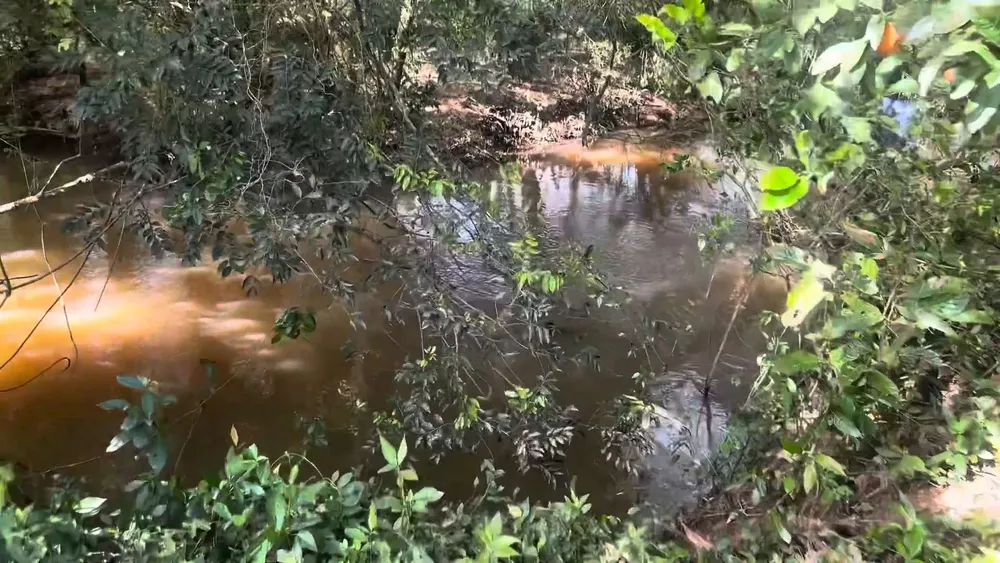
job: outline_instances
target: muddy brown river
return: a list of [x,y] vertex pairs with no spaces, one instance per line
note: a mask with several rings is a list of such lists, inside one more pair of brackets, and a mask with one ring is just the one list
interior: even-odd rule
[[[98,402],[129,395],[115,382],[119,374],[145,375],[179,399],[166,418],[191,410],[210,393],[203,362],[215,362],[217,391],[200,412],[167,426],[171,457],[166,469],[187,481],[218,470],[229,445],[230,428],[272,457],[303,444],[302,420],[315,420],[325,428],[329,446],[310,449],[310,458],[326,473],[366,461],[352,404],[375,401],[390,392],[393,371],[420,348],[409,329],[389,323],[381,314],[383,295],[368,295],[359,300],[368,329],[356,332],[348,322],[348,311],[303,276],[281,285],[262,285],[259,295],[247,298],[238,278],[221,279],[213,263],[184,268],[175,256],[156,260],[130,235],[111,228],[109,248],[83,259],[81,240],[62,233],[61,223],[79,204],[108,197],[109,187],[95,182],[0,216],[0,256],[12,280],[38,278],[35,283],[15,290],[0,311],[0,459],[14,459],[35,472],[56,472],[85,477],[94,489],[118,487],[145,468],[128,450],[102,454],[121,421],[121,413],[100,410]],[[660,451],[650,461],[646,479],[624,482],[604,465],[596,437],[582,440],[568,453],[567,472],[578,477],[577,488],[592,494],[600,509],[618,511],[641,497],[670,505],[691,497],[696,469],[724,435],[727,413],[744,400],[762,347],[755,314],[766,308],[781,310],[784,285],[758,276],[720,357],[710,402],[699,392],[750,274],[742,252],[708,260],[698,248],[697,233],[734,199],[725,186],[712,186],[689,175],[667,175],[659,167],[671,152],[607,139],[586,150],[572,144],[556,146],[527,160],[524,185],[515,198],[524,208],[542,214],[558,234],[595,247],[594,256],[614,283],[634,295],[631,310],[668,321],[674,332],[663,335],[664,375],[654,384],[663,424],[655,432]],[[565,327],[579,335],[579,346],[599,345],[602,351],[601,372],[570,373],[560,385],[569,400],[584,405],[595,403],[618,391],[610,374],[635,371],[619,320],[602,318],[567,319]],[[56,159],[33,165],[9,156],[0,158],[0,204],[23,197],[48,178]],[[448,456],[441,466],[421,466],[421,477],[450,492],[465,494],[481,460],[472,456]],[[290,305],[317,310],[317,331],[300,340],[270,344],[275,318]],[[509,471],[507,479],[536,498],[552,498],[540,476]],[[63,164],[52,185],[102,167],[98,161],[79,159]],[[750,246],[752,238],[744,234],[737,242]]]

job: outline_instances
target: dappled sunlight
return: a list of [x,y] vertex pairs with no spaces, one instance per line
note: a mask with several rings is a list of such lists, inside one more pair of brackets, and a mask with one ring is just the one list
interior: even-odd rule
[[987,469],[967,480],[952,483],[942,488],[929,488],[919,491],[913,498],[914,505],[920,509],[957,519],[981,517],[1000,523],[1000,478],[994,469]]

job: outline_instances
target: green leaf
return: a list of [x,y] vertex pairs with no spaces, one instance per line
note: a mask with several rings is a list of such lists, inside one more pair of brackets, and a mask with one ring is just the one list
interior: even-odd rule
[[369,530],[375,530],[378,522],[375,504],[373,503],[369,505],[369,512],[367,522]]
[[668,4],[663,7],[663,11],[671,18],[681,25],[685,24],[691,17],[691,13],[683,7],[671,4]]
[[760,182],[760,189],[764,191],[783,191],[793,187],[802,179],[793,169],[783,166],[773,167],[762,176]]
[[676,35],[665,25],[661,19],[656,16],[649,14],[639,14],[637,19],[654,37],[659,40],[664,48],[669,50],[676,42]]
[[808,462],[803,472],[803,486],[804,490],[807,494],[811,493],[814,488],[815,490],[817,479],[817,473],[815,464],[812,462]]
[[793,477],[789,476],[785,476],[783,480],[783,488],[787,494],[791,494],[795,491],[796,483]]
[[494,537],[501,534],[503,530],[503,522],[501,517],[499,513],[496,513],[486,526],[487,533]]
[[821,115],[829,110],[835,114],[839,114],[844,105],[844,103],[836,92],[817,82],[807,93],[804,103],[813,119],[818,119]]
[[272,546],[272,541],[268,538],[263,538],[250,555],[250,560],[254,563],[266,563],[268,555]]
[[871,123],[865,118],[851,117],[844,117],[841,121],[844,128],[852,140],[857,143],[873,143]]
[[922,552],[926,530],[922,524],[917,524],[908,530],[903,539],[904,546],[910,559],[917,558]]
[[128,402],[124,400],[120,399],[113,399],[102,402],[98,405],[105,410],[127,410],[130,406]]
[[683,0],[683,7],[697,20],[701,20],[705,17],[706,8],[703,0]]
[[155,409],[156,397],[153,393],[146,392],[141,395],[141,406],[143,411],[147,417],[152,417],[154,413]]
[[775,529],[781,538],[786,544],[790,544],[792,540],[791,535],[782,523],[780,516],[776,511],[772,510],[770,513],[770,518]]
[[846,476],[845,468],[835,459],[825,454],[820,453],[815,455],[815,461],[828,472],[833,473],[839,476]]
[[401,440],[400,444],[397,451],[396,466],[401,465],[405,459],[408,451],[405,435]]
[[721,103],[723,96],[723,88],[718,73],[712,70],[707,76],[707,77],[698,84],[698,90],[703,97],[712,99],[717,103]]
[[926,96],[929,91],[932,84],[936,77],[940,74],[940,70],[945,61],[945,57],[939,56],[927,62],[923,68],[919,72],[918,77],[919,95]]
[[971,79],[964,79],[953,89],[949,97],[953,100],[957,100],[968,96],[976,86],[976,81]]
[[863,435],[854,423],[839,413],[835,413],[832,417],[832,421],[834,425],[841,433],[854,438],[859,438]]
[[787,327],[792,327],[800,325],[814,308],[830,295],[824,289],[823,285],[811,271],[803,276],[803,277],[789,293],[787,299],[787,308],[781,319],[783,324]]
[[776,359],[773,364],[775,369],[780,373],[784,375],[793,375],[802,372],[811,370],[817,367],[822,363],[819,357],[812,353],[804,350],[795,350]]
[[956,337],[957,335],[953,329],[942,319],[938,316],[926,310],[917,310],[915,314],[917,326],[924,330],[933,329],[951,337]]
[[389,441],[380,435],[379,437],[380,441],[381,453],[387,464],[393,468],[398,467],[397,459],[399,458],[396,450]]
[[872,370],[866,373],[866,380],[869,386],[876,390],[884,396],[889,396],[895,399],[899,399],[899,390],[895,383],[887,376],[881,372]]
[[890,86],[888,90],[888,94],[917,94],[920,89],[919,83],[914,79],[908,76],[902,78]]
[[730,53],[727,59],[725,68],[727,72],[733,72],[739,69],[742,64],[743,55],[745,54],[745,49],[739,48],[734,48]]
[[922,459],[916,456],[910,455],[906,455],[897,463],[893,469],[893,472],[908,478],[912,478],[917,473],[926,473],[927,471],[926,465]]
[[432,487],[424,487],[415,493],[413,499],[421,501],[431,503],[438,501],[444,496],[444,493]]
[[809,191],[809,183],[803,179],[793,187],[783,191],[770,191],[762,194],[759,207],[763,211],[775,211],[789,208],[802,199]]
[[950,45],[940,56],[947,58],[956,57],[970,52],[974,52],[980,56],[989,67],[994,68],[1000,66],[1000,61],[992,53],[987,46],[980,41],[966,40],[958,41]]
[[869,20],[866,29],[865,38],[868,42],[871,49],[876,50],[881,41],[882,37],[884,33],[885,25],[881,17],[877,15],[873,15]]
[[296,542],[300,544],[303,549],[314,552],[318,552],[317,544],[313,535],[309,530],[302,530],[296,534]]
[[[884,58],[880,61],[876,67],[876,75],[883,75],[891,73],[903,63],[903,59],[896,55],[895,55]],[[882,33],[880,29],[880,38]]]
[[218,502],[213,505],[213,512],[221,518],[227,522],[233,521],[233,516],[230,510],[227,505],[221,502]]
[[99,497],[87,497],[77,501],[74,505],[74,512],[75,512],[84,516],[91,516],[97,514],[106,502],[106,499]]
[[165,441],[161,438],[158,438],[156,444],[146,454],[147,462],[150,466],[151,470],[154,474],[159,474],[165,467],[167,459],[167,450]]
[[352,527],[344,529],[344,533],[347,537],[356,542],[360,542],[366,538],[365,532],[360,529]]
[[801,454],[803,451],[802,445],[798,442],[792,439],[785,436],[783,436],[780,438],[783,450],[793,455]]
[[814,11],[818,20],[821,24],[825,24],[834,18],[837,14],[840,8],[836,2],[824,0]]
[[870,327],[881,322],[883,318],[880,310],[875,306],[850,293],[845,293],[842,298],[849,311],[850,316],[866,327]]
[[495,538],[492,543],[491,546],[494,556],[501,558],[510,558],[517,557],[520,553],[512,546],[520,542],[519,538],[507,535],[502,535]]
[[808,9],[800,11],[793,15],[792,21],[795,28],[801,36],[805,36],[808,31],[814,26],[817,20],[817,13],[815,9]]
[[795,136],[795,143],[796,151],[800,161],[808,170],[810,166],[810,155],[813,147],[813,143],[808,130],[804,130],[798,132]]
[[991,325],[994,323],[993,318],[988,312],[979,310],[968,310],[951,317],[952,322],[976,324],[984,324]]
[[143,378],[128,375],[126,376],[118,376],[117,379],[120,385],[133,389],[141,390],[147,388],[147,381]]
[[970,134],[978,132],[990,122],[997,112],[997,108],[993,107],[980,107],[975,114],[975,117],[969,120],[966,126]]
[[838,43],[828,48],[816,58],[810,70],[811,74],[816,75],[822,75],[834,68],[839,67],[845,72],[849,72],[859,61],[866,47],[866,41],[863,39],[855,41]]
[[105,451],[109,453],[117,451],[126,445],[130,440],[129,432],[123,431],[116,435],[115,435],[107,447]]
[[279,532],[283,530],[287,511],[287,503],[282,490],[278,488],[274,488],[269,492],[267,502],[267,510],[270,523],[275,531]]

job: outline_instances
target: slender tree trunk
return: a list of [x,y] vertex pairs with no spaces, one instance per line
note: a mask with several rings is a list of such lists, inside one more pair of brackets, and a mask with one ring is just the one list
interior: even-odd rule
[[582,145],[587,146],[590,132],[596,112],[597,108],[610,84],[617,54],[618,46],[617,40],[612,40],[612,49],[608,69],[608,73],[603,83],[597,93],[590,101],[586,115],[582,136]]
[[401,89],[405,73],[405,65],[410,47],[410,37],[412,33],[412,27],[415,9],[412,0],[404,0],[402,4],[393,50],[394,70],[393,82],[396,89]]

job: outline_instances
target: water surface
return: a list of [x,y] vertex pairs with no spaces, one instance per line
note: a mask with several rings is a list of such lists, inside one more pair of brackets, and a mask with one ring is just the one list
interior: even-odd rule
[[[60,223],[82,203],[111,198],[115,187],[94,182],[0,217],[0,258],[13,281],[34,281],[15,291],[0,309],[0,458],[14,459],[38,472],[54,469],[87,477],[99,487],[118,486],[144,467],[126,451],[101,456],[121,419],[94,406],[101,401],[125,395],[114,379],[122,373],[150,376],[180,400],[170,419],[197,406],[210,393],[203,362],[215,362],[217,391],[201,410],[168,426],[172,457],[167,468],[189,479],[218,469],[229,443],[229,428],[235,426],[242,441],[256,443],[272,457],[303,442],[302,420],[319,420],[326,429],[329,446],[310,451],[310,456],[326,473],[364,462],[353,404],[378,401],[390,392],[393,372],[404,360],[420,351],[413,331],[388,322],[381,312],[386,295],[365,295],[359,301],[368,329],[356,332],[348,322],[348,311],[303,275],[281,285],[262,284],[258,295],[247,298],[238,277],[222,279],[213,264],[183,268],[176,257],[155,258],[129,234],[110,229],[108,250],[80,256],[81,240],[62,233]],[[630,310],[663,320],[667,327],[657,345],[663,370],[654,387],[664,421],[656,433],[660,449],[645,480],[625,483],[601,461],[599,438],[585,437],[573,448],[565,463],[581,490],[593,493],[601,509],[616,510],[632,504],[636,493],[664,504],[691,497],[693,468],[723,438],[727,413],[745,397],[747,376],[752,377],[761,344],[756,331],[755,312],[781,306],[782,286],[772,280],[757,280],[720,357],[709,401],[700,391],[749,275],[740,253],[708,261],[698,247],[697,234],[712,215],[731,207],[732,195],[689,174],[665,174],[660,166],[673,152],[607,140],[587,150],[567,143],[527,159],[523,185],[514,198],[527,212],[542,214],[557,234],[594,247],[595,261],[635,299]],[[625,319],[582,315],[560,319],[560,328],[579,349],[592,345],[602,351],[600,371],[585,369],[563,375],[562,392],[579,405],[595,404],[622,390],[614,375],[634,373],[640,362],[628,356]],[[0,203],[23,197],[45,183],[53,165],[0,159]],[[298,341],[270,344],[274,319],[290,305],[318,310],[316,332]],[[480,461],[472,456],[450,456],[444,469],[424,469],[423,476],[446,490],[465,491]],[[100,161],[78,159],[61,166],[53,185],[101,167]],[[512,476],[510,482],[539,498],[548,491],[540,475]]]

